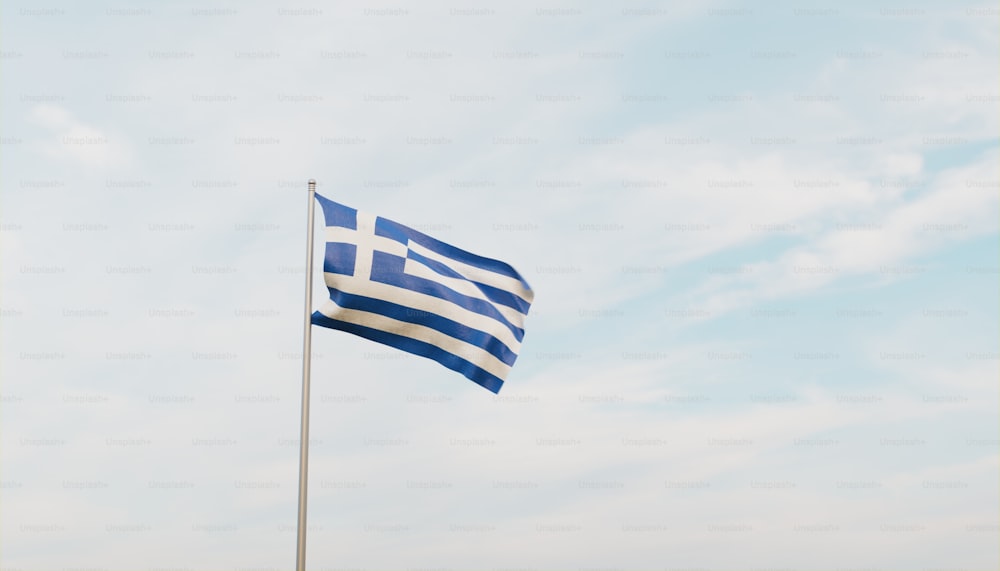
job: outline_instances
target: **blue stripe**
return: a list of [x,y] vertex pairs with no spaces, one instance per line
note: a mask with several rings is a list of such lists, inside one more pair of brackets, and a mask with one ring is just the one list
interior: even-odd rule
[[428,258],[412,250],[408,250],[407,257],[423,264],[439,274],[469,282],[475,286],[490,300],[515,309],[526,315],[531,304],[511,292],[468,279],[439,261]]
[[495,302],[513,308],[526,316],[530,307],[530,303],[518,296],[506,290],[500,289],[490,285],[472,281],[484,294],[489,299]]
[[400,335],[330,318],[316,311],[312,316],[312,324],[344,331],[414,354],[429,358],[461,374],[494,393],[498,393],[503,384],[503,380],[471,363],[453,354],[428,343]]
[[453,338],[467,342],[488,352],[507,365],[512,367],[518,355],[498,339],[482,331],[467,326],[437,314],[411,308],[383,300],[349,293],[334,289],[328,288],[331,300],[341,307],[359,310],[381,315],[401,321],[427,326]]
[[403,288],[433,296],[453,303],[468,310],[494,319],[509,328],[519,342],[523,339],[523,330],[511,323],[488,301],[459,293],[438,282],[404,273],[405,258],[378,251],[374,251],[373,256],[373,261],[371,273],[371,280]]

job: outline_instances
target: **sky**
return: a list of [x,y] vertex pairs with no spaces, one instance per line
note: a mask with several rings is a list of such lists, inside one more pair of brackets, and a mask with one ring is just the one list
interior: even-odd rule
[[333,200],[398,221],[459,247],[513,264],[536,291],[520,357],[498,396],[433,362],[336,331],[313,330],[307,568],[318,570],[980,570],[1000,567],[1000,459],[998,194],[1000,190],[1000,8],[987,2],[578,2],[172,2],[118,3],[17,0],[0,6],[0,564],[3,570],[277,571],[294,567],[304,279],[312,279],[318,308],[324,293],[321,270],[305,271],[307,179]]

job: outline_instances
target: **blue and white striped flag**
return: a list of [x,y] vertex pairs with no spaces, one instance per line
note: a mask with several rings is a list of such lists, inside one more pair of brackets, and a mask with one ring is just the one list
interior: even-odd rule
[[338,204],[317,194],[326,219],[326,244],[324,275],[331,298],[312,314],[312,324],[345,331],[412,353],[433,359],[495,393],[499,391],[517,356],[524,333],[523,324],[533,298],[533,290],[509,264],[469,253],[393,221]]

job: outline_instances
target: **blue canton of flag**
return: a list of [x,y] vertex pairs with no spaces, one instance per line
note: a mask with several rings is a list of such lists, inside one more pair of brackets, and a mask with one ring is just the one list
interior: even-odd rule
[[326,222],[325,282],[331,298],[312,314],[312,324],[344,331],[437,361],[497,394],[517,357],[524,333],[523,324],[533,298],[533,290],[509,264],[469,253],[398,223],[341,205],[317,194]]

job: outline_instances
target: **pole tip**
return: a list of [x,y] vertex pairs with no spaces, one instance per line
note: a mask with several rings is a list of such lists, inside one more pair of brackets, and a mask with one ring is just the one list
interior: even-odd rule
[[314,185],[316,184],[316,180],[314,179],[309,179],[308,184],[310,185]]

